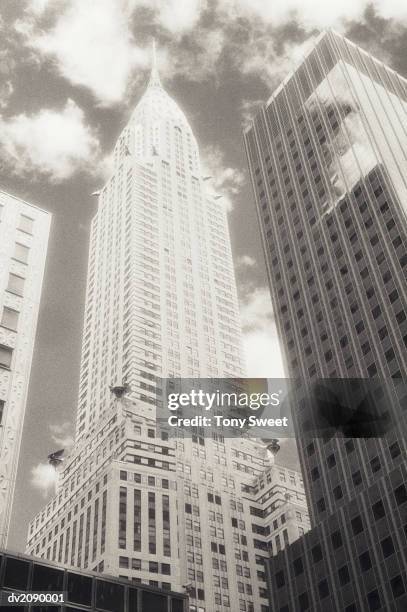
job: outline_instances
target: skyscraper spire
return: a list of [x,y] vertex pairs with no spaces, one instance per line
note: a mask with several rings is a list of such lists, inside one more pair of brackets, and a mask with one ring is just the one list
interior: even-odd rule
[[156,87],[161,87],[161,83],[159,75],[157,66],[156,43],[154,38],[153,37],[152,44],[152,65],[150,77],[148,85],[149,87],[158,86]]

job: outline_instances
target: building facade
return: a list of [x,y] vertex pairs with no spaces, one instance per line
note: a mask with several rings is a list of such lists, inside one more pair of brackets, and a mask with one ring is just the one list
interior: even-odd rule
[[[207,191],[207,178],[202,176],[198,146],[184,113],[162,87],[155,64],[147,88],[118,140],[114,152],[114,172],[99,194],[97,212],[92,222],[75,447],[60,472],[56,495],[30,524],[26,551],[62,563],[128,578],[165,589],[188,591],[191,612],[215,612],[235,610],[268,611],[268,596],[264,567],[268,547],[262,517],[255,521],[250,509],[253,505],[253,481],[271,465],[265,445],[258,441],[207,436],[199,429],[188,439],[181,431],[175,440],[156,430],[156,408],[163,400],[160,378],[237,377],[244,375],[237,296],[226,216],[221,202]],[[259,534],[251,524],[259,522]]]
[[[275,313],[288,375],[310,381],[329,378],[379,378],[387,382],[395,401],[388,403],[389,411],[399,424],[383,437],[346,439],[343,435],[311,440],[304,435],[305,415],[296,413],[299,452],[311,517],[312,532],[271,563],[271,571],[285,563],[285,586],[280,582],[277,610],[326,609],[326,605],[347,610],[398,609],[405,587],[407,509],[402,485],[406,472],[406,446],[407,286],[406,282],[407,148],[406,116],[407,80],[335,32],[324,32],[295,72],[288,76],[267,102],[244,134]],[[327,575],[317,574],[311,556],[303,552],[319,539],[316,529],[323,537],[320,544]],[[340,529],[344,542],[340,552],[331,547],[329,534]],[[372,557],[371,567],[362,570],[355,557],[366,553]],[[323,601],[314,581],[318,578],[328,581],[322,592],[334,599]],[[296,571],[291,562],[294,554],[307,571]],[[388,549],[387,555],[383,548],[384,537],[392,539]],[[353,533],[353,519],[364,528]],[[384,507],[375,517],[374,508]],[[335,568],[336,558],[344,567]],[[336,577],[340,569],[344,579]]]
[[[250,514],[263,520],[255,526],[254,531],[264,536],[267,544],[267,551],[270,556],[274,556],[308,532],[310,528],[310,524],[302,478],[299,473],[273,463],[252,484],[249,502],[251,498]],[[271,592],[271,599],[273,603],[273,596]]]
[[46,256],[50,222],[50,214],[0,190],[0,546],[5,546],[7,541],[25,410],[38,313]]

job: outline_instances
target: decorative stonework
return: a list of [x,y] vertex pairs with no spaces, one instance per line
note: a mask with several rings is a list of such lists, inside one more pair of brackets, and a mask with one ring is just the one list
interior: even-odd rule
[[7,399],[10,384],[11,376],[11,372],[7,370],[1,369],[0,370],[0,397],[3,401]]
[[16,342],[16,333],[12,331],[0,326],[0,344],[11,348],[15,348]]

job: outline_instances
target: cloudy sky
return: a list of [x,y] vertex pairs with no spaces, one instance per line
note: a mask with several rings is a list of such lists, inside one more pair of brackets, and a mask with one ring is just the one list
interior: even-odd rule
[[[407,71],[407,2],[400,0],[174,0],[0,0],[0,187],[54,213],[16,494],[10,548],[23,549],[27,520],[40,509],[53,487],[52,474],[43,461],[50,450],[70,444],[76,401],[90,221],[95,211],[96,201],[89,194],[102,185],[109,167],[109,156],[115,141],[145,87],[149,69],[151,38],[156,37],[160,70],[167,90],[179,102],[189,119],[200,144],[204,166],[213,177],[212,188],[223,195],[228,212],[240,296],[249,374],[253,376],[279,376],[282,372],[266,281],[252,196],[242,143],[242,127],[259,104],[297,63],[319,29],[332,26],[406,75]],[[291,451],[282,449],[280,457],[293,462]]]

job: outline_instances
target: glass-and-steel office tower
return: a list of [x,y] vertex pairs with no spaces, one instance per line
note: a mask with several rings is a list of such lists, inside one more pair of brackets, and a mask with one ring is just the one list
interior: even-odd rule
[[[407,368],[407,255],[406,251],[407,199],[407,81],[384,64],[334,32],[323,32],[298,68],[283,81],[246,130],[245,140],[275,313],[288,375],[313,381],[319,378],[384,378],[400,399],[400,426],[381,439],[347,439],[338,436],[328,440],[302,438],[300,423],[298,445],[313,527],[321,525],[326,556],[341,560],[341,553],[330,548],[330,517],[335,517],[343,535],[349,565],[338,579],[335,567],[329,568],[331,587],[321,591],[328,599],[323,604],[312,571],[312,554],[305,554],[309,585],[296,588],[307,572],[292,570],[287,552],[285,571],[290,574],[291,586],[274,586],[282,611],[287,602],[295,609],[318,609],[329,604],[341,610],[353,605],[393,605],[394,592],[400,593],[400,568],[406,565],[406,542],[403,530],[407,521],[405,485],[406,475],[405,379]],[[375,579],[370,574],[363,583],[358,557],[366,552],[371,556]],[[385,550],[390,551],[393,543],[397,557],[390,571],[385,570]],[[360,577],[349,587],[346,574]],[[304,543],[289,548],[300,550]],[[362,529],[357,531],[360,518]]]

